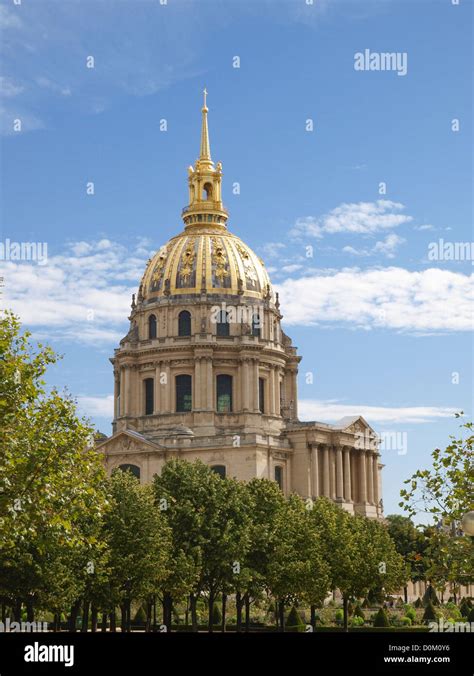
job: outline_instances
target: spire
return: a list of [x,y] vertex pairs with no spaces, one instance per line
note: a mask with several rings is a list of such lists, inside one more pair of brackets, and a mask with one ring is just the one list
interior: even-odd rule
[[203,91],[204,97],[204,104],[202,108],[202,123],[201,132],[200,155],[199,160],[203,161],[211,162],[210,146],[209,137],[207,117],[208,109],[206,103],[207,92],[206,87]]
[[206,98],[208,90],[204,89],[204,100],[202,110],[202,120],[200,150],[200,154],[194,166],[188,166],[189,204],[183,210],[182,215],[186,227],[202,227],[205,223],[207,228],[225,229],[225,225],[228,217],[227,211],[222,203],[221,189],[222,171],[222,163],[218,161],[215,167],[211,158],[207,116],[208,111]]

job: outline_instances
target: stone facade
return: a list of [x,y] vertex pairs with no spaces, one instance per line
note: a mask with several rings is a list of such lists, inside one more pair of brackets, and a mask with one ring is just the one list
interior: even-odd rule
[[282,331],[279,298],[272,288],[263,262],[246,244],[226,229],[228,215],[221,199],[222,164],[211,161],[206,104],[202,110],[201,153],[194,167],[188,168],[189,204],[183,211],[184,231],[175,237],[149,261],[131,309],[129,331],[112,357],[115,381],[113,435],[96,447],[104,455],[108,471],[129,464],[143,482],[149,482],[169,458],[199,459],[222,473],[244,481],[257,477],[277,480],[286,495],[294,491],[304,497],[328,496],[349,511],[377,518],[382,516],[381,466],[376,433],[361,416],[346,418],[334,425],[298,421],[297,375],[300,358],[289,337]]

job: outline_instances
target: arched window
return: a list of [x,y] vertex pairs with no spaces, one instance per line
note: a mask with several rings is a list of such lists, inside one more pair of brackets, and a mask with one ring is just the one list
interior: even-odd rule
[[188,412],[192,410],[192,376],[184,374],[176,376],[175,383],[176,381],[176,412]]
[[226,467],[223,465],[213,465],[215,466],[211,466],[211,470],[217,474],[222,478],[226,478]]
[[274,467],[274,477],[276,482],[282,491],[283,489],[283,467],[278,465]]
[[153,339],[157,337],[157,325],[156,316],[153,314],[149,316],[148,321],[148,337],[149,339]]
[[252,336],[260,337],[261,335],[261,327],[260,316],[257,312],[252,315],[252,327],[251,332]]
[[179,313],[178,322],[178,336],[191,336],[191,313],[185,310]]
[[217,406],[217,412],[222,413],[232,412],[232,376],[225,374],[217,376],[216,380]]
[[229,319],[228,312],[222,309],[218,314],[218,321],[216,325],[216,335],[219,337],[228,337],[230,334],[230,325],[228,319]]
[[265,381],[263,378],[259,378],[259,409],[261,413],[265,413],[265,402],[264,397],[265,385]]
[[122,464],[117,468],[123,471],[128,471],[132,473],[139,481],[140,479],[140,469],[138,466],[131,464]]
[[205,194],[205,199],[207,200],[211,200],[212,198],[212,184],[208,182],[206,183],[205,183],[203,187]]
[[145,411],[145,415],[150,415],[154,413],[154,378],[148,378],[144,380],[144,389]]

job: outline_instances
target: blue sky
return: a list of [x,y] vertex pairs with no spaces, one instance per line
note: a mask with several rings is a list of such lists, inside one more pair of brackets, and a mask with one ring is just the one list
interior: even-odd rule
[[[263,257],[281,298],[285,329],[303,356],[299,379],[300,417],[331,422],[345,415],[362,413],[379,433],[398,432],[399,446],[383,450],[385,513],[395,512],[402,480],[429,463],[429,453],[459,429],[453,411],[472,411],[472,261],[430,258],[430,243],[466,243],[472,241],[472,93],[471,2],[439,0],[316,1],[193,2],[148,0],[26,1],[1,0],[0,25],[3,47],[1,126],[3,179],[0,241],[47,242],[49,258],[44,266],[35,261],[2,261],[4,303],[18,312],[35,337],[48,340],[65,358],[50,374],[49,383],[68,388],[102,431],[110,433],[112,374],[108,358],[127,329],[127,311],[148,257],[181,228],[180,212],[187,200],[186,169],[198,156],[202,87],[207,86],[212,157],[224,163],[224,202],[230,211],[229,227]],[[354,70],[354,55],[363,51],[407,54],[407,72]],[[94,195],[86,194],[86,183],[94,182]],[[94,68],[85,68],[88,56],[94,56]],[[21,120],[21,131],[14,131],[14,120]]]

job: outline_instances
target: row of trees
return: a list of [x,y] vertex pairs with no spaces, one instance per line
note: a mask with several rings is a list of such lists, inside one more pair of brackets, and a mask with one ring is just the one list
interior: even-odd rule
[[87,421],[78,418],[72,397],[44,387],[43,375],[58,358],[49,348],[30,346],[28,333],[22,334],[16,317],[7,313],[0,321],[0,591],[3,620],[9,608],[18,622],[24,611],[29,622],[42,610],[54,613],[56,627],[62,614],[68,615],[71,631],[80,612],[84,629],[97,627],[99,617],[114,630],[116,626],[116,608],[120,607],[122,630],[130,630],[132,601],[140,601],[146,608],[147,627],[156,622],[157,601],[162,604],[162,622],[170,629],[173,605],[187,598],[192,629],[198,628],[197,605],[207,600],[209,629],[213,628],[212,616],[217,598],[222,605],[222,624],[225,628],[227,599],[235,598],[238,628],[249,621],[251,604],[264,596],[273,598],[280,628],[284,628],[286,607],[300,604],[311,608],[313,623],[316,609],[332,590],[339,589],[343,597],[345,627],[350,599],[389,593],[400,589],[416,568],[397,534],[394,523],[384,524],[358,516],[354,517],[323,497],[312,503],[293,495],[286,499],[275,483],[257,479],[246,484],[220,477],[204,464],[170,460],[152,485],[143,486],[129,473],[118,472],[107,479],[99,456],[93,449],[94,431]]

